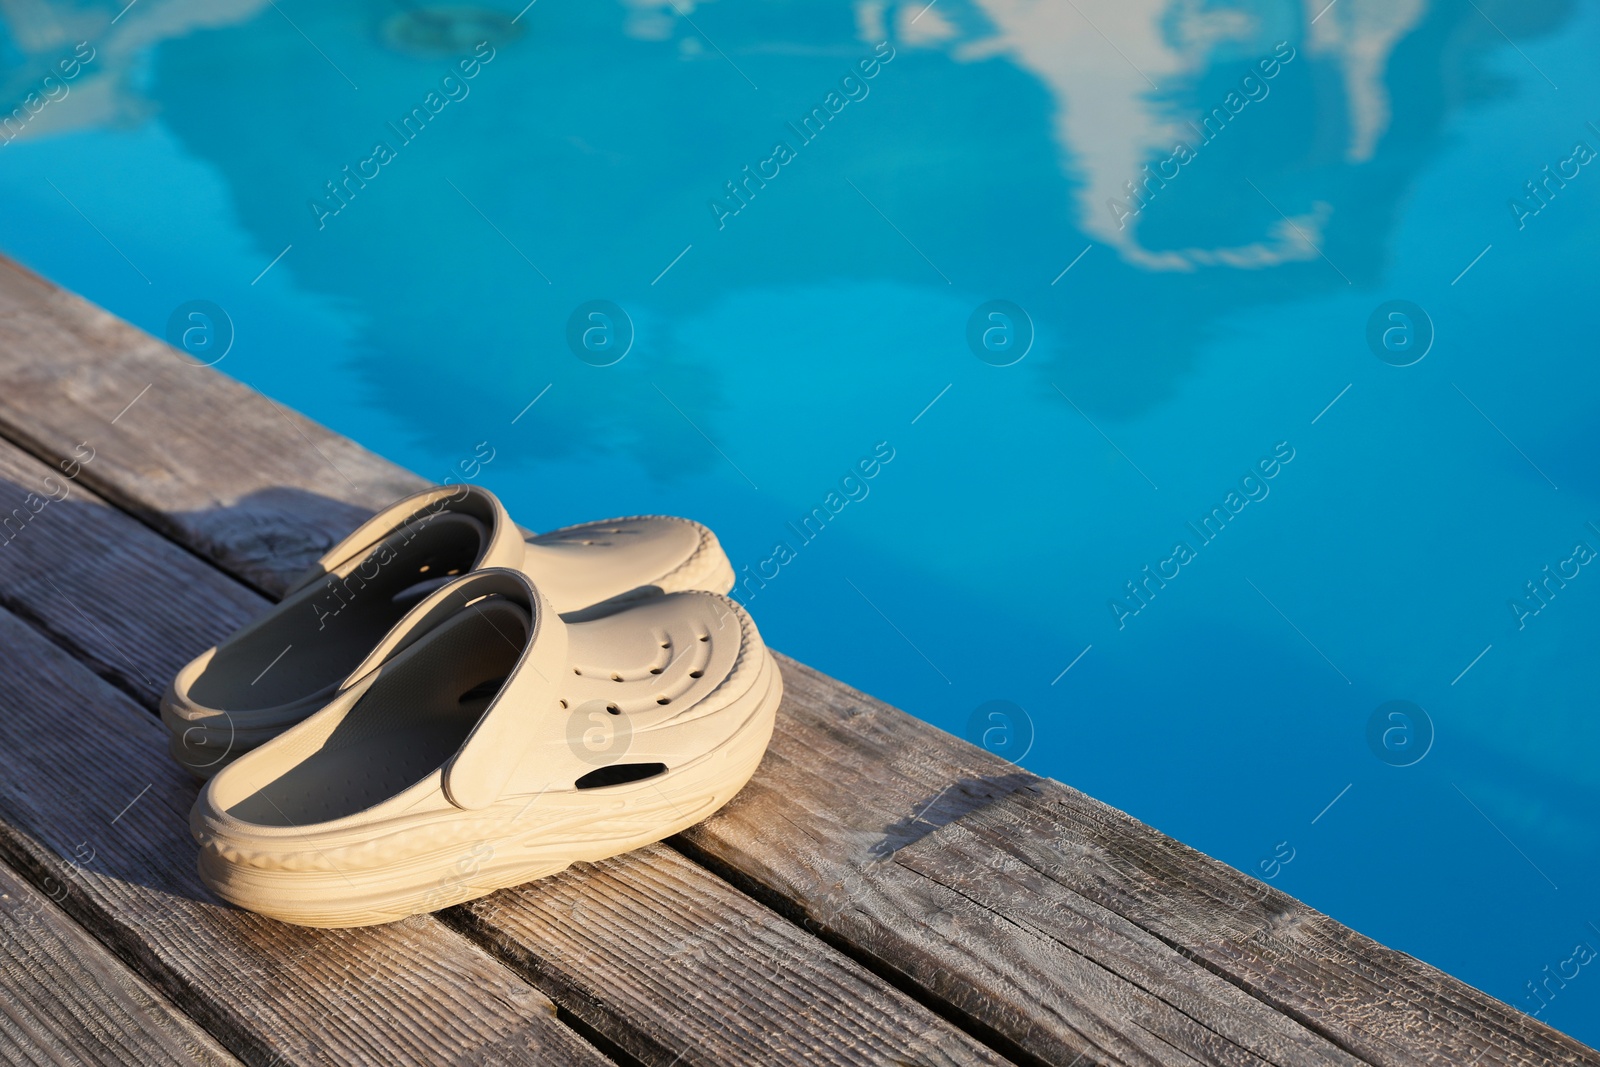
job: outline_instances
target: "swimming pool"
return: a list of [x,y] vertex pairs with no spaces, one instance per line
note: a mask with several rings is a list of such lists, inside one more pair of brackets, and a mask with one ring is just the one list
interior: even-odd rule
[[641,511],[687,514],[715,526],[741,574],[740,592],[774,647],[1113,804],[1592,1043],[1600,1042],[1600,987],[1578,946],[1600,947],[1596,810],[1600,512],[1591,309],[1600,145],[1595,5],[1555,3],[1001,3],[539,3],[451,7],[369,2],[126,0],[1,9],[0,189],[6,202],[0,249],[228,373],[434,479],[472,469],[533,528]]

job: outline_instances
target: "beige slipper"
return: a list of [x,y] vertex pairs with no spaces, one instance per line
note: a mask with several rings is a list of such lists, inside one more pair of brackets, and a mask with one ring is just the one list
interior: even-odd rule
[[457,576],[490,566],[522,569],[548,597],[557,613],[596,614],[651,594],[691,589],[725,592],[733,585],[734,572],[714,535],[704,525],[681,519],[656,516],[615,519],[566,528],[526,540],[494,493],[473,485],[426,489],[389,506],[334,547],[288,590],[280,603],[222,643],[202,653],[178,672],[161,702],[161,715],[171,734],[170,750],[179,763],[203,778],[322,707],[391,628],[425,595]]
[[220,898],[242,907],[301,926],[366,926],[434,910],[660,840],[705,818],[733,797],[756,770],[770,738],[782,688],[780,673],[748,615],[733,600],[707,591],[663,594],[598,619],[566,624],[520,572],[491,568],[464,577],[426,597],[359,667],[360,675],[310,718],[222,769],[202,790],[191,815],[202,879]]

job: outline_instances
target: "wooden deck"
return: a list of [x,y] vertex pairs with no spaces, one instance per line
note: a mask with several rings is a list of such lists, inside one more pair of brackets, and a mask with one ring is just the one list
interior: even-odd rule
[[853,1064],[1600,1065],[1600,1054],[1505,1005],[1057,782],[1040,778],[788,659],[778,727],[761,771],[730,807],[677,839],[433,915],[356,931],[300,930],[217,904],[199,883],[186,819],[197,786],[168,759],[153,708],[174,669],[260,611],[309,561],[373,510],[422,485],[422,480],[218,373],[190,366],[129,325],[0,258],[0,778],[0,1055],[15,1063],[646,1064]]

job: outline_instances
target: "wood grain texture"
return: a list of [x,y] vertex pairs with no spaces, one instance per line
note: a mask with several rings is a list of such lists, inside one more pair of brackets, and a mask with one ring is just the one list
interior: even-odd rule
[[[786,704],[762,772],[734,804],[683,835],[688,851],[778,907],[787,908],[882,969],[945,992],[953,1006],[1004,1027],[1030,1048],[1043,1047],[1064,1025],[1052,1008],[1083,988],[1074,972],[1085,959],[1125,976],[1236,1045],[1273,1062],[1306,1063],[1347,1053],[1372,1064],[1600,1064],[1599,1053],[1410,956],[1399,953],[1063,784],[1038,777],[791,660],[783,659]],[[1268,1006],[1303,1035],[1286,1046],[1287,1031],[1262,1029],[1256,1016],[1227,1007],[1229,990]],[[1207,1063],[1234,1051],[1185,1043],[1181,1033],[1162,1036]],[[1127,1053],[1093,1033],[1098,1056],[1119,1061]],[[1147,1028],[1122,1018],[1121,1038]]]
[[[770,903],[805,921],[878,971],[1008,1051],[1027,1050],[1039,1062],[1172,1063],[1446,1063],[1598,1063],[1595,1052],[1428,966],[1368,941],[1304,906],[1058,783],[1038,778],[791,661],[783,661],[788,690],[771,751],[752,784],[729,808],[682,837],[688,853]],[[172,447],[186,413],[211,411],[243,387],[185,366],[186,379],[163,374],[168,404],[144,408],[142,433],[162,442],[158,449],[130,434],[118,465],[98,465],[82,478],[210,559],[269,590],[279,589],[303,562],[235,551],[257,520],[249,501],[195,516],[195,500],[241,501],[235,486],[270,495],[281,485],[302,496],[282,515],[284,545],[327,541],[368,510],[422,482],[362,452],[347,481],[324,477],[313,431],[286,419],[219,423],[203,446]],[[54,463],[106,422],[113,397],[137,392],[167,355],[140,333],[21,271],[0,271],[0,373],[21,377],[27,388],[0,400],[0,432]],[[75,382],[65,398],[38,367],[51,359]],[[261,471],[246,470],[258,455],[274,457]],[[320,504],[307,489],[340,498]],[[243,533],[228,529],[237,510]]]
[[[945,845],[970,815],[1016,791],[1047,783],[1035,778],[886,706],[839,699],[859,695],[785,658],[785,709],[761,773],[730,808],[683,835],[686,850],[869,961],[874,968],[931,991],[956,1009],[1051,1062],[1161,1063],[1272,1064],[1352,1064],[1359,1059],[1259,1001],[1120,914],[1070,893],[1052,892],[1039,880],[1024,885],[1003,852],[978,849],[960,855]],[[1121,858],[1103,853],[1077,857],[1093,864],[1116,864]],[[987,777],[976,772],[974,761],[987,757],[993,764]],[[929,856],[924,871],[906,862],[912,853]]]
[[469,1058],[503,1042],[538,1052],[543,1063],[601,1067],[608,1062],[557,1019],[550,1002],[520,978],[430,917],[353,931],[317,931],[287,926],[215,903],[198,880],[186,818],[197,787],[165,754],[165,731],[153,717],[9,612],[0,611],[0,856],[242,1059],[250,1063],[431,1064]]
[[[147,704],[157,700],[179,667],[259,614],[266,602],[259,594],[223,577],[215,567],[109,505],[58,466],[45,464],[7,441],[0,441],[0,605],[40,627],[101,675]],[[120,594],[122,590],[140,591],[134,599]]]
[[[553,928],[546,922],[545,883],[498,898],[491,915],[471,922],[472,933],[598,1032],[648,1063],[679,1063],[786,1062],[772,1041],[781,1036],[790,1050],[806,1048],[806,1063],[999,1064],[1004,1060],[827,945],[756,903],[721,879],[660,847],[612,862],[605,878],[562,875],[553,891],[584,894],[593,904]],[[35,620],[57,643],[72,650],[99,673],[164,680],[184,660],[269,605],[269,601],[78,486],[68,499],[45,507],[0,552],[0,603]],[[710,970],[699,975],[695,997],[681,996],[683,945],[662,933],[663,911],[701,922],[695,940],[701,951],[742,960],[744,967],[777,975],[771,996],[754,996],[747,975]],[[49,467],[0,440],[0,502],[39,487]],[[571,946],[608,939],[620,950],[574,963]],[[746,1001],[744,1028],[728,1030],[726,1005]],[[874,1041],[840,1041],[841,1035],[876,1033]],[[134,694],[153,700],[158,693],[141,687]],[[181,861],[192,867],[192,848]],[[786,963],[802,968],[790,976]]]
[[645,1064],[714,1067],[735,1063],[802,1063],[828,1067],[862,1064],[914,1064],[936,1067],[1006,1062],[794,925],[782,920],[669,848],[657,845],[596,864],[586,864],[535,884],[508,890],[444,913],[445,921],[459,926],[509,964],[526,973],[593,1028],[613,1038],[627,1053]]
[[124,1064],[222,1067],[239,1064],[224,1048],[91,937],[47,897],[0,864],[0,1027],[0,1062],[47,1065],[78,1063],[117,1067]]
[[375,509],[410,491],[417,479],[357,445],[223,375],[188,362],[162,343],[0,256],[0,417],[31,453],[64,459],[85,442],[97,455],[80,476],[83,484],[258,585],[270,574],[302,572],[330,544]]

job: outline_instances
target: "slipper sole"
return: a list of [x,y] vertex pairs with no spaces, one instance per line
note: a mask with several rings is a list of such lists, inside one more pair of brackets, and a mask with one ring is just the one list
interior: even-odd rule
[[514,797],[497,808],[505,814],[496,819],[493,810],[473,822],[484,831],[397,862],[355,869],[289,870],[250,861],[248,843],[205,835],[200,844],[199,871],[207,887],[225,902],[296,925],[341,928],[383,924],[479,898],[495,891],[552,875],[575,863],[606,859],[661,840],[704,820],[731,800],[755,773],[770,741],[783,689],[781,673],[769,651],[762,649],[764,660],[751,690],[719,715],[750,708],[736,731],[715,748],[666,773],[628,784],[547,794],[530,802]]

